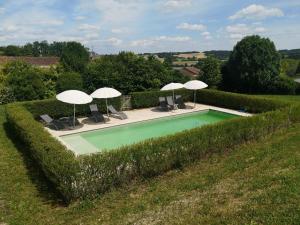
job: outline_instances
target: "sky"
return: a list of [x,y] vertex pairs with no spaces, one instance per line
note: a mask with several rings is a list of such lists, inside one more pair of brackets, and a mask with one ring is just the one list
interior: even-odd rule
[[0,0],[0,46],[12,44],[22,45],[28,42],[47,40],[48,42],[59,41],[77,41],[100,54],[106,54],[117,53],[121,51],[132,51],[137,53],[171,51],[195,51],[218,50],[231,50],[235,44],[245,36],[255,34],[270,38],[275,44],[278,49],[285,49],[300,48],[300,0],[266,0],[262,1],[236,0]]

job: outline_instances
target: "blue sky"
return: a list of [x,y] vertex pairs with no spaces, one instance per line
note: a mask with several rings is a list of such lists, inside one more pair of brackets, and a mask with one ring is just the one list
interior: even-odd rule
[[124,50],[138,52],[179,51],[200,51],[221,49],[230,50],[242,37],[252,34],[258,34],[262,36],[271,38],[275,43],[278,49],[300,48],[300,0],[266,0],[262,1],[234,0],[88,0],[0,0],[0,45],[17,44],[23,44],[37,40],[60,41],[78,41],[101,54],[114,53]]

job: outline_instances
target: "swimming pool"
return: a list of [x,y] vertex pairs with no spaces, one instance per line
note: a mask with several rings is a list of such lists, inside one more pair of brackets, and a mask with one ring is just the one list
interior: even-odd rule
[[238,115],[231,114],[213,110],[206,110],[204,111],[189,113],[173,116],[169,116],[157,119],[147,120],[149,121],[138,122],[90,131],[74,134],[59,137],[78,155],[99,152],[106,150],[111,150],[125,145],[129,145],[135,143],[151,138],[159,137],[168,135],[185,130],[206,125],[233,118],[238,117]]

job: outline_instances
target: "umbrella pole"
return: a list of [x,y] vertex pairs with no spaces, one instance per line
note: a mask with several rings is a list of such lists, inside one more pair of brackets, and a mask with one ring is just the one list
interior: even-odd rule
[[175,109],[175,97],[174,88],[173,91],[173,109]]
[[106,103],[107,115],[109,117],[108,107],[107,98],[106,99]]
[[75,129],[75,105],[74,103],[74,107],[73,110],[74,108],[73,121],[73,126]]
[[196,106],[196,91],[194,89],[194,109]]

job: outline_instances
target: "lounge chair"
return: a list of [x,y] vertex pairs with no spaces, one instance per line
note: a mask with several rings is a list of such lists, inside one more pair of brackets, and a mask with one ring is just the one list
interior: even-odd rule
[[101,122],[105,122],[105,119],[102,113],[100,113],[96,104],[91,104],[93,105],[89,105],[91,112],[91,114],[90,119],[91,119],[96,123]]
[[49,128],[57,130],[61,130],[65,128],[64,124],[60,121],[59,120],[55,120],[48,115],[46,114],[42,115],[40,115],[40,117],[46,124]]
[[175,109],[176,107],[175,102],[174,104],[173,97],[172,96],[168,96],[166,97],[168,106],[172,109]]
[[108,109],[111,113],[111,116],[114,117],[118,118],[124,120],[122,119],[126,119],[128,118],[126,114],[124,112],[118,111],[111,105],[110,106],[109,104]]
[[181,95],[176,95],[175,98],[175,102],[177,105],[179,109],[186,109],[186,106],[183,100]]
[[163,111],[169,111],[169,107],[166,101],[166,98],[164,97],[159,97],[159,108]]
[[[58,120],[63,123],[64,125],[65,123],[65,126],[73,127],[74,125],[74,117],[72,116],[68,117],[63,117]],[[76,117],[75,118],[75,126],[78,126],[80,123]]]

